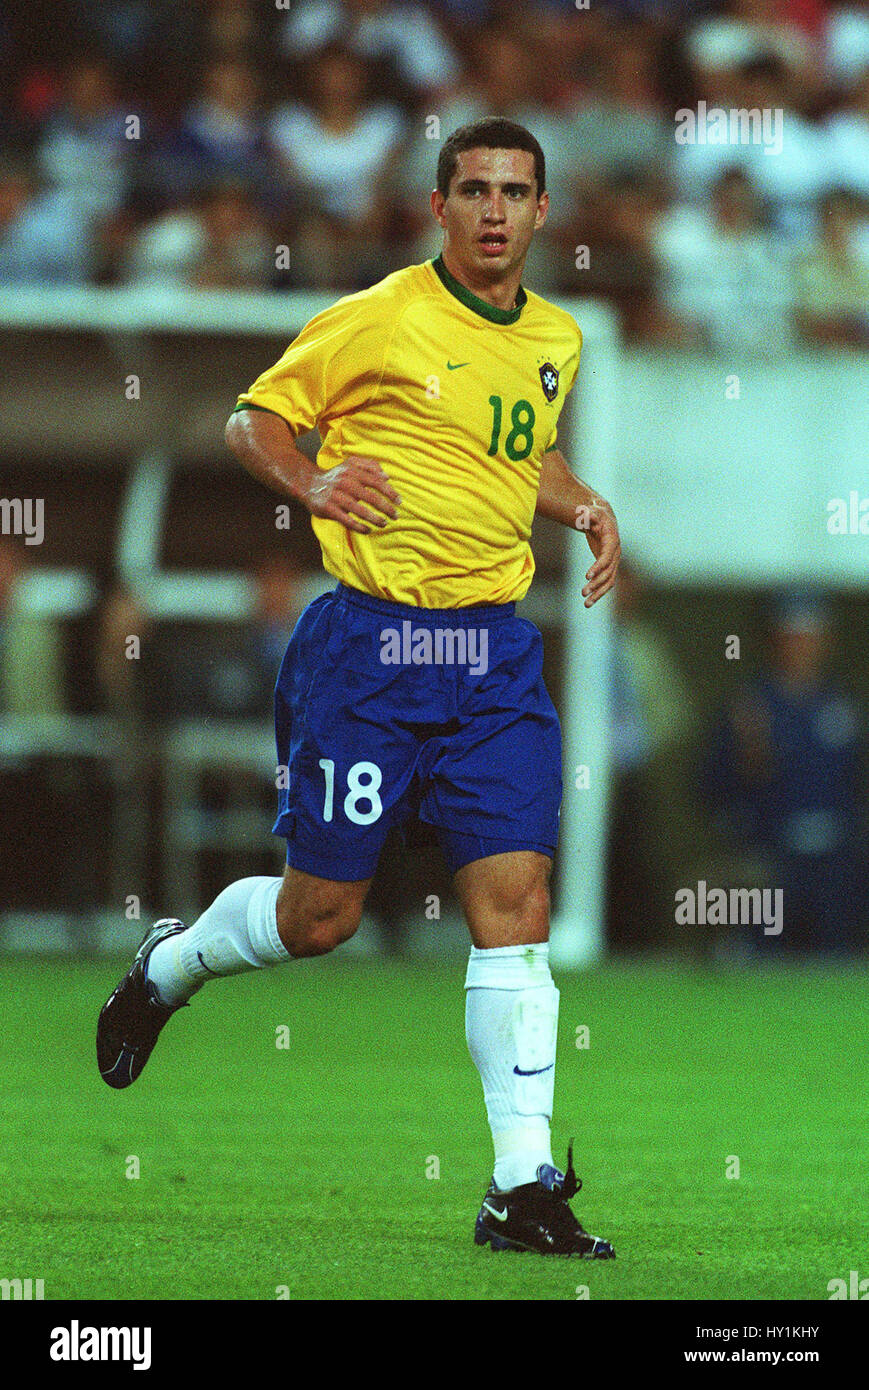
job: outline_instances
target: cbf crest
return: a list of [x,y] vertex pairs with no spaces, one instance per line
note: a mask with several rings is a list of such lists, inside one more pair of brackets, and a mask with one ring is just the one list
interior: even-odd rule
[[540,366],[539,371],[543,392],[548,402],[552,402],[558,393],[559,379],[559,373],[556,367],[549,361]]

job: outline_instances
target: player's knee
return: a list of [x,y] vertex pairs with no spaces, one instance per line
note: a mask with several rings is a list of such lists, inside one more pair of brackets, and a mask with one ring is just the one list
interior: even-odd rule
[[535,878],[523,886],[514,905],[514,915],[529,923],[538,926],[544,923],[548,923],[550,901],[547,881],[541,878]]
[[492,896],[492,906],[496,914],[508,917],[529,917],[538,918],[547,914],[549,907],[549,895],[547,877],[538,870],[530,870],[497,887]]
[[329,953],[353,936],[359,924],[359,914],[349,914],[306,922],[296,934],[296,946],[293,953],[298,956],[316,956]]
[[318,956],[329,953],[351,937],[358,927],[361,916],[361,906],[354,902],[337,901],[310,903],[292,912],[286,909],[278,915],[278,928],[282,941],[293,956],[300,957]]
[[484,945],[509,945],[518,942],[544,941],[548,938],[550,902],[547,875],[530,870],[526,873],[518,873],[494,887],[473,905],[472,920]]

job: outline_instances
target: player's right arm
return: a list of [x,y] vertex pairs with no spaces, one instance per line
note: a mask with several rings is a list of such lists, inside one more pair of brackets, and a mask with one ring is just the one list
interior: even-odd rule
[[225,433],[228,447],[251,474],[272,490],[302,503],[312,515],[336,521],[352,531],[367,535],[374,527],[383,527],[396,516],[400,499],[379,463],[367,457],[351,455],[331,469],[322,470],[298,449],[287,423],[281,416],[266,409],[239,409],[230,416]]

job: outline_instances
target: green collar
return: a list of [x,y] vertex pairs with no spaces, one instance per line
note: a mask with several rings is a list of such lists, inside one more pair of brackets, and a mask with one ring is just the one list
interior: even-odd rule
[[465,306],[480,316],[496,324],[505,325],[514,324],[518,319],[528,298],[524,289],[520,284],[517,294],[515,307],[509,310],[501,309],[488,303],[474,294],[454,277],[447,268],[441,254],[430,263],[447,290]]

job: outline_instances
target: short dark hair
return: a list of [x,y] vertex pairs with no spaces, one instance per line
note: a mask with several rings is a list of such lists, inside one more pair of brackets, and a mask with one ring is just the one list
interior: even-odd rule
[[538,199],[545,190],[545,157],[539,142],[527,129],[518,124],[503,118],[495,117],[477,121],[460,127],[447,138],[440,152],[437,169],[437,189],[447,198],[452,179],[456,171],[459,154],[475,148],[498,149],[521,149],[533,154]]

